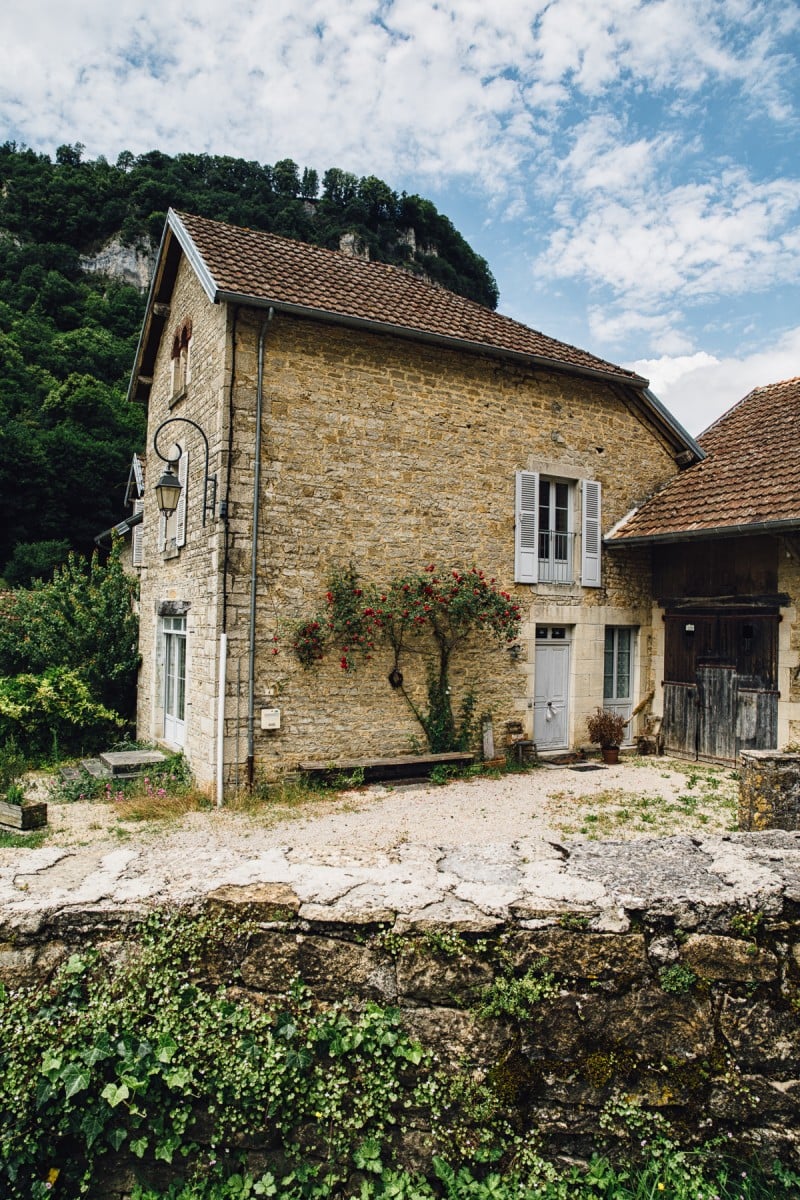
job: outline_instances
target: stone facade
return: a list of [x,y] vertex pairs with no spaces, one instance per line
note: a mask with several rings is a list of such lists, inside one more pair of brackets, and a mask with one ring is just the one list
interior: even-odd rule
[[800,543],[796,537],[781,538],[778,555],[779,590],[790,598],[790,604],[781,610],[781,622],[779,636],[779,666],[778,735],[777,744],[779,748],[800,748]]
[[[580,480],[602,483],[602,527],[607,529],[676,470],[672,450],[609,382],[278,313],[265,325],[260,510],[256,558],[255,771],[271,776],[304,760],[409,753],[422,734],[404,701],[386,684],[392,656],[384,652],[353,674],[342,672],[333,654],[312,670],[302,670],[288,646],[288,626],[320,609],[330,569],[354,564],[364,579],[380,582],[434,562],[440,569],[479,567],[511,593],[524,612],[520,657],[475,643],[452,661],[454,709],[468,689],[476,693],[478,713],[492,712],[498,742],[506,720],[521,720],[528,736],[533,733],[537,625],[564,627],[571,648],[564,746],[585,742],[585,716],[602,701],[604,636],[608,624],[635,628],[634,703],[650,689],[650,570],[648,553],[627,556],[623,566],[605,554],[601,588],[572,583],[521,585],[514,582],[515,471],[532,470],[570,483],[576,581],[580,576]],[[235,314],[224,305],[211,305],[186,261],[181,262],[155,367],[149,412],[147,477],[154,480],[162,467],[151,450],[155,428],[168,417],[187,417],[204,427],[221,498],[228,496],[227,527],[214,516],[203,529],[201,444],[190,428],[177,425],[159,440],[162,448],[179,435],[190,453],[186,545],[158,550],[158,516],[148,495],[145,512],[139,736],[164,740],[164,663],[159,624],[166,601],[185,605],[187,661],[186,751],[200,781],[214,779],[219,649],[225,590],[228,645],[224,760],[227,787],[243,783],[248,744],[246,711],[254,496],[258,340],[267,314],[243,308]],[[170,402],[172,333],[188,316],[192,320],[191,381],[179,402]],[[411,657],[402,665],[411,697],[424,703],[425,672]],[[260,711],[280,708],[280,729],[261,731]]]

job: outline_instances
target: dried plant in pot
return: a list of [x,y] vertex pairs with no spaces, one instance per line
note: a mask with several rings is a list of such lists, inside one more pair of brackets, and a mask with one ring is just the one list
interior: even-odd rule
[[600,745],[603,760],[608,763],[618,762],[619,756],[619,748],[623,741],[628,722],[620,713],[598,707],[587,720],[587,729],[590,742]]

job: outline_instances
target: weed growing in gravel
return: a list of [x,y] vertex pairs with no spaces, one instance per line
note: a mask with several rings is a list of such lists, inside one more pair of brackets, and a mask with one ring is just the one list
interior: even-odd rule
[[[718,767],[692,764],[686,765],[676,762],[670,771],[661,771],[663,779],[673,780],[676,774],[685,774],[685,790],[671,799],[658,793],[610,788],[585,797],[569,792],[553,792],[548,799],[569,803],[571,811],[568,819],[555,823],[561,833],[579,833],[592,839],[617,836],[626,832],[656,834],[664,836],[680,833],[692,828],[704,827],[727,830],[735,828],[738,799],[738,783],[731,771]],[[641,764],[635,759],[630,761],[633,767]]]

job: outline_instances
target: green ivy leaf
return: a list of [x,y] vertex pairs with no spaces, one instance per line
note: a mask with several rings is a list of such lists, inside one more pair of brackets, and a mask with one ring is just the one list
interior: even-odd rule
[[117,1152],[127,1136],[127,1131],[124,1127],[116,1126],[107,1132],[107,1140],[114,1150]]
[[80,1128],[86,1137],[87,1148],[91,1148],[103,1131],[105,1124],[105,1120],[98,1107],[94,1107],[86,1111],[80,1124]]
[[130,1149],[140,1160],[144,1155],[148,1146],[148,1139],[145,1135],[130,1142]]
[[168,1035],[159,1039],[157,1054],[158,1061],[165,1064],[172,1061],[178,1049],[178,1044],[172,1036]]
[[65,1096],[68,1100],[79,1092],[87,1089],[89,1085],[91,1077],[89,1071],[76,1063],[69,1063],[61,1073],[60,1077],[65,1086]]
[[123,1081],[119,1086],[110,1081],[103,1090],[101,1094],[102,1098],[106,1100],[110,1107],[114,1108],[123,1101],[129,1098],[130,1091],[127,1085]]

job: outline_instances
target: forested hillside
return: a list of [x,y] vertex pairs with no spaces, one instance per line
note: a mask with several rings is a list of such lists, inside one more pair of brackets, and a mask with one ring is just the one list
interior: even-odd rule
[[121,153],[113,166],[103,158],[84,162],[81,144],[60,147],[54,159],[8,142],[0,148],[0,512],[0,575],[11,585],[27,583],[32,574],[47,574],[70,548],[89,553],[97,533],[120,519],[131,454],[143,448],[145,414],[126,400],[126,389],[144,307],[144,294],[134,286],[83,271],[81,257],[98,253],[113,237],[151,253],[161,234],[168,206],[336,248],[343,233],[355,233],[374,259],[405,266],[485,305],[496,307],[497,287],[487,265],[430,202],[418,196],[399,195],[375,176],[360,178],[333,167],[319,174],[285,159],[271,166],[228,157]]

